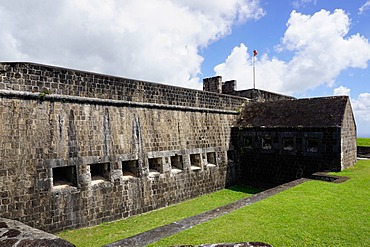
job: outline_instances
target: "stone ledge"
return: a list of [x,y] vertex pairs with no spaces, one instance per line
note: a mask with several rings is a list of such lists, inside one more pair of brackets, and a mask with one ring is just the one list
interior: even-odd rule
[[242,242],[238,243],[228,243],[210,244],[203,244],[195,246],[189,245],[184,245],[170,246],[173,247],[273,247],[272,245],[261,242]]
[[173,105],[154,103],[141,102],[137,102],[122,100],[106,99],[87,97],[65,95],[55,94],[50,94],[44,95],[41,99],[40,93],[35,93],[22,91],[6,90],[0,90],[0,96],[6,97],[10,97],[28,99],[43,101],[57,101],[65,103],[73,103],[94,104],[103,105],[122,106],[133,107],[152,108],[172,110],[201,112],[216,113],[238,115],[238,111],[233,110],[217,109],[210,108],[189,106]]
[[0,218],[0,245],[5,247],[10,246],[21,246],[34,247],[38,246],[59,247],[74,247],[75,245],[65,240],[59,238],[54,235],[28,226],[18,221],[2,218]]
[[342,183],[348,180],[349,179],[348,177],[340,176],[330,175],[324,172],[316,172],[318,173],[313,173],[311,177],[314,180],[319,180],[327,182],[340,183]]

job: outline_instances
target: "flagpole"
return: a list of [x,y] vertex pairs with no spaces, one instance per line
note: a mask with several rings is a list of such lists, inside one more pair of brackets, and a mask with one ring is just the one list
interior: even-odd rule
[[253,66],[253,89],[255,89],[255,58],[257,55],[258,54],[256,50],[253,50],[253,55],[252,60],[253,58],[252,62]]
[[252,57],[253,61],[253,89],[255,89],[255,56]]

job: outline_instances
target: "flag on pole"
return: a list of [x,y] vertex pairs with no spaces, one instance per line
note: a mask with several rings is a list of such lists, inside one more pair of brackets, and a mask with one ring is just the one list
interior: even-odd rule
[[256,54],[258,54],[256,50],[253,50],[253,55],[256,56],[258,55]]

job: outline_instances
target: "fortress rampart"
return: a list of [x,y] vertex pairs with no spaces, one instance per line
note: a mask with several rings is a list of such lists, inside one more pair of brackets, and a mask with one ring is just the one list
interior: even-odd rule
[[77,96],[79,97],[117,100],[137,103],[140,102],[151,104],[174,105],[178,106],[193,107],[212,109],[235,110],[247,99],[241,97],[233,96],[204,91],[195,90],[162,84],[124,78],[57,67],[30,63],[3,63],[0,63],[0,90],[6,90],[41,93],[47,90],[49,94],[58,95]]
[[312,173],[323,171],[338,171],[351,166],[356,162],[356,126],[349,97],[343,96],[301,99],[256,89],[236,91],[236,81],[223,82],[220,76],[204,79],[204,91],[195,90],[148,82],[37,64],[4,62],[0,64],[0,217],[17,220],[34,227],[51,232],[94,225],[139,214],[163,207],[238,183],[261,187],[270,187],[302,177],[310,177]]
[[234,166],[228,164],[227,153],[230,148],[230,128],[238,110],[248,100],[244,98],[194,90],[49,66],[27,63],[0,63],[0,182],[1,194],[0,209],[1,217],[15,219],[32,226],[51,232],[72,228],[95,225],[105,221],[110,221],[149,211],[220,189],[234,182],[237,174]]

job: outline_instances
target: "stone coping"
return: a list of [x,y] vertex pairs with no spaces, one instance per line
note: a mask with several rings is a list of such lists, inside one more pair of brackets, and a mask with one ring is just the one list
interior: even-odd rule
[[315,180],[319,180],[329,182],[338,183],[342,183],[350,179],[349,177],[341,176],[329,175],[328,173],[324,172],[317,172],[312,174],[311,178]]

